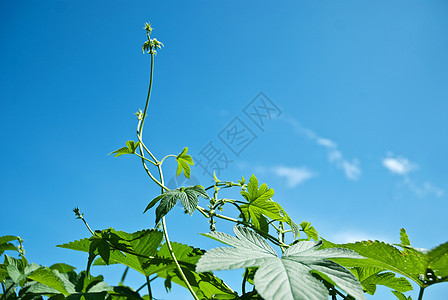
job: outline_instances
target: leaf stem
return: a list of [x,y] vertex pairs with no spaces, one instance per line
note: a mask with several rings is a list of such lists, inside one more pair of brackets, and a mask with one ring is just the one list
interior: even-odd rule
[[146,277],[146,281],[148,292],[149,300],[152,300],[153,299],[152,294],[151,287],[150,283],[149,276],[144,276]]
[[425,288],[421,286],[420,287],[420,292],[419,290],[418,300],[422,300],[423,298],[423,293]]
[[160,165],[162,165],[165,159],[169,157],[178,157],[175,155],[171,154],[169,155],[168,155],[162,158],[162,160],[157,163]]
[[150,160],[143,156],[137,153],[134,153],[134,154],[143,159],[155,165],[157,164],[154,162],[155,161]]
[[125,271],[124,271],[121,279],[119,285],[122,285],[123,284],[128,272],[129,268],[129,266],[126,266]]

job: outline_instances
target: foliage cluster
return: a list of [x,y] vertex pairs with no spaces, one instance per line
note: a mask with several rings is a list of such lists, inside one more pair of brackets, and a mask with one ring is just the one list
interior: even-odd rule
[[[378,285],[387,286],[399,300],[412,299],[403,293],[413,290],[409,280],[414,281],[420,288],[418,299],[422,299],[424,290],[434,284],[448,281],[448,242],[428,251],[412,247],[406,231],[401,229],[400,244],[392,245],[377,241],[366,241],[349,244],[335,244],[322,238],[309,222],[295,223],[279,203],[273,201],[274,191],[265,184],[260,184],[253,174],[247,183],[244,177],[237,181],[223,181],[214,176],[214,184],[207,187],[199,185],[170,189],[166,187],[162,169],[163,162],[170,157],[177,161],[177,176],[183,172],[188,179],[191,175],[191,167],[195,163],[185,147],[178,155],[170,154],[158,160],[143,141],[143,129],[151,93],[156,51],[164,45],[151,36],[152,28],[148,22],[145,26],[147,38],[142,50],[150,54],[151,63],[149,89],[144,110],[137,112],[137,141],[127,141],[125,146],[111,153],[116,157],[123,155],[137,156],[150,179],[160,187],[160,194],[151,200],[143,212],[151,211],[155,207],[155,227],[130,233],[110,228],[92,231],[78,208],[73,209],[76,217],[82,220],[91,233],[90,237],[57,246],[64,248],[88,253],[86,270],[77,273],[74,267],[61,263],[46,267],[31,263],[26,260],[21,238],[14,236],[0,236],[0,253],[5,259],[0,265],[1,299],[84,299],[155,299],[150,283],[157,278],[162,278],[168,291],[173,282],[186,288],[194,299],[329,299],[365,299],[365,293],[374,295]],[[202,235],[221,242],[227,246],[204,251],[193,246],[170,241],[165,217],[179,201],[186,212],[191,215],[196,211],[207,220],[211,231]],[[121,282],[114,286],[107,285],[101,276],[94,277],[90,275],[91,266],[118,264],[126,266]],[[240,293],[236,292],[211,271],[237,269],[244,269]],[[144,280],[142,286],[136,289],[122,284],[129,269],[139,272]],[[216,230],[216,218],[235,223],[234,236]],[[221,192],[227,189],[237,189],[242,197],[236,199],[223,197]],[[238,216],[228,216],[223,213],[228,206],[237,208]],[[17,251],[18,257],[7,256],[4,251]]]

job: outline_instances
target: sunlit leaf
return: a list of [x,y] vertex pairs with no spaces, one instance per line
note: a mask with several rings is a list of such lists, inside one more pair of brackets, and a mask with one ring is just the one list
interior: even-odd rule
[[191,156],[187,154],[188,150],[188,147],[185,147],[182,151],[176,158],[177,163],[178,163],[176,175],[179,176],[183,169],[186,178],[190,178],[191,174],[190,165],[195,165]]
[[354,258],[363,258],[350,250],[337,248],[318,250],[322,242],[301,241],[288,248],[280,258],[273,249],[260,235],[245,227],[234,226],[235,237],[219,232],[211,232],[205,235],[222,242],[233,247],[216,248],[208,251],[200,258],[196,268],[196,272],[204,272],[216,270],[225,270],[252,267],[259,267],[255,274],[254,282],[256,290],[266,300],[275,299],[305,299],[310,300],[319,299],[328,299],[328,289],[310,273],[315,272],[330,282],[356,298],[365,299],[361,286],[354,275],[349,270],[328,259],[337,257]]

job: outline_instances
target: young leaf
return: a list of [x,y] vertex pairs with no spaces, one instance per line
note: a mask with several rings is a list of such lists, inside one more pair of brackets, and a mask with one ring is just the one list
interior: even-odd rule
[[252,267],[259,267],[255,274],[254,282],[256,290],[265,299],[282,299],[287,300],[291,299],[324,300],[328,299],[328,289],[318,280],[310,272],[316,272],[325,279],[351,295],[360,299],[365,299],[361,286],[352,273],[329,259],[337,257],[354,258],[363,258],[350,250],[337,248],[331,249],[318,250],[322,242],[301,241],[288,248],[280,258],[273,249],[261,236],[246,227],[234,226],[235,237],[219,232],[212,232],[205,235],[229,245],[234,248],[216,248],[208,251],[200,259],[196,268],[196,272],[206,272],[216,270],[225,270]]
[[182,151],[176,158],[177,164],[178,162],[177,171],[176,173],[178,177],[181,173],[183,169],[185,176],[185,177],[190,178],[191,173],[190,169],[190,165],[195,165],[191,156],[187,154],[188,148],[189,147],[185,147]]
[[300,223],[300,225],[305,234],[307,235],[308,239],[308,240],[313,239],[316,241],[320,238],[319,237],[318,233],[314,227],[313,226],[312,227],[310,222],[308,222],[304,221]]
[[183,187],[173,190],[171,190],[154,198],[148,205],[145,210],[144,213],[151,208],[158,202],[160,201],[160,203],[156,210],[156,224],[174,207],[179,199],[184,207],[191,216],[196,209],[199,201],[198,197],[200,196],[208,200],[208,195],[202,186],[197,185],[189,187],[185,188]]
[[116,157],[126,154],[134,154],[139,144],[139,142],[135,143],[135,142],[131,140],[126,142],[126,147],[123,147],[108,154],[108,155],[112,154],[116,154],[113,156]]
[[259,188],[257,178],[253,175],[252,175],[247,186],[247,191],[242,190],[240,193],[249,203],[240,205],[240,209],[245,220],[251,222],[252,225],[263,232],[268,232],[268,222],[267,217],[273,220],[285,222],[291,226],[294,234],[294,239],[296,239],[299,233],[299,229],[298,227],[285,212],[281,205],[271,200],[271,199],[274,194],[274,190],[268,188],[266,184],[262,184]]

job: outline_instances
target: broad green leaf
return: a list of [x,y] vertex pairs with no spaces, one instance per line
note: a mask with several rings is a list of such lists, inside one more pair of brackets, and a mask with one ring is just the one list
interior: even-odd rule
[[139,142],[135,143],[135,142],[131,140],[126,142],[126,147],[123,147],[108,154],[108,155],[112,154],[116,154],[113,156],[116,157],[126,154],[133,154],[135,153],[138,146],[139,146]]
[[75,270],[76,268],[67,264],[63,263],[56,263],[49,267],[52,270],[56,270],[60,273],[67,273]]
[[158,202],[160,201],[159,205],[156,209],[156,219],[155,223],[158,224],[161,219],[174,207],[179,199],[184,207],[188,213],[193,214],[197,207],[199,199],[197,198],[200,196],[208,200],[208,195],[202,186],[197,185],[188,187],[187,188],[183,187],[166,192],[158,196],[151,201],[145,209],[144,213],[151,208]]
[[2,255],[4,251],[10,250],[14,251],[18,251],[18,248],[13,244],[8,242],[10,242],[18,239],[17,238],[16,236],[6,235],[8,236],[4,236],[0,237],[0,255]]
[[35,271],[27,277],[30,279],[36,281],[49,287],[67,296],[69,293],[66,288],[64,282],[60,277],[58,271],[53,271],[47,268],[42,267]]
[[[141,265],[145,264],[149,257],[154,256],[163,239],[163,233],[160,231],[152,229],[139,231],[132,233],[128,233],[121,231],[117,231],[113,229],[109,229],[103,232],[109,231],[109,238],[106,237],[106,241],[110,244],[109,259],[109,263],[120,263],[130,267],[147,276]],[[101,239],[97,238],[95,239],[86,239],[74,241],[63,245],[58,245],[58,247],[80,251],[90,253],[92,253],[91,245],[96,241],[101,241]],[[96,250],[95,248],[92,260],[96,257]],[[121,251],[124,251],[124,255]]]
[[408,280],[402,277],[400,278],[395,277],[395,274],[391,272],[383,272],[384,270],[379,268],[369,267],[356,267],[349,270],[357,277],[366,292],[372,295],[375,293],[377,285],[382,285],[398,291],[403,292],[409,291],[413,289],[411,285]]
[[[405,245],[397,245],[404,249],[401,250],[393,245],[378,241],[365,241],[347,244],[338,245],[325,241],[325,247],[341,247],[350,249],[367,258],[364,260],[352,260],[342,259],[334,260],[345,266],[350,267],[360,266],[361,267],[375,267],[395,272],[410,278],[420,286],[424,288],[433,284],[448,281],[448,242],[441,245],[431,250],[420,249]],[[402,236],[402,242],[407,243],[406,238]]]
[[216,270],[224,270],[253,267],[259,267],[255,274],[254,282],[256,290],[265,300],[276,299],[290,300],[305,299],[309,300],[320,299],[328,299],[328,291],[324,285],[310,273],[316,273],[328,281],[351,295],[360,299],[365,299],[361,286],[354,275],[349,270],[328,259],[338,257],[362,259],[362,257],[347,249],[334,248],[318,250],[322,242],[301,241],[288,248],[280,258],[269,244],[260,235],[245,227],[234,226],[235,237],[219,232],[211,232],[205,235],[231,246],[233,248],[216,248],[208,251],[200,258],[196,268],[196,272],[206,272]]
[[[196,265],[198,261],[205,251],[200,249],[183,244],[171,242],[171,246],[176,257],[183,271],[195,292],[199,297],[201,299],[209,299],[216,294],[226,294],[228,297],[233,296],[235,299],[235,294],[225,284],[222,280],[210,273],[198,273],[195,271]],[[178,272],[172,259],[166,244],[164,244],[158,252],[154,259],[149,261],[146,270],[153,274],[157,274],[158,277],[165,278],[167,283],[173,282],[186,288],[186,286]]]
[[[176,257],[184,273],[187,277],[196,294],[202,299],[209,299],[215,294],[224,294],[233,295],[233,291],[228,288],[222,280],[210,273],[200,273],[195,272],[196,264],[205,251],[200,249],[183,244],[171,242],[171,246]],[[117,256],[112,253],[110,259],[110,263],[120,263],[126,265],[147,276],[157,274],[158,277],[165,278],[165,283],[168,288],[173,282],[182,286],[186,287],[173,261],[169,251],[167,245],[163,244],[157,252],[149,258],[136,257],[132,255],[123,255]],[[97,259],[94,265],[106,265],[102,259]]]
[[1,236],[0,239],[0,245],[3,244],[13,241],[17,240],[17,236],[7,235],[5,236]]
[[186,178],[190,178],[191,174],[190,165],[195,165],[191,156],[187,154],[188,148],[189,147],[185,147],[182,151],[176,158],[177,163],[178,163],[176,175],[179,176],[183,169]]
[[257,229],[268,234],[268,217],[272,220],[285,222],[290,225],[294,235],[294,239],[298,238],[299,230],[298,226],[294,223],[281,206],[281,205],[271,200],[271,199],[274,194],[274,190],[268,188],[266,184],[258,185],[258,181],[254,174],[252,175],[247,186],[247,191],[243,190],[242,189],[241,194],[249,203],[240,205],[240,207],[244,220],[249,222]]
[[9,277],[17,284],[22,285],[29,274],[30,274],[41,267],[35,263],[29,264],[25,258],[17,259],[9,256],[5,254],[4,256],[5,258],[4,265]]

